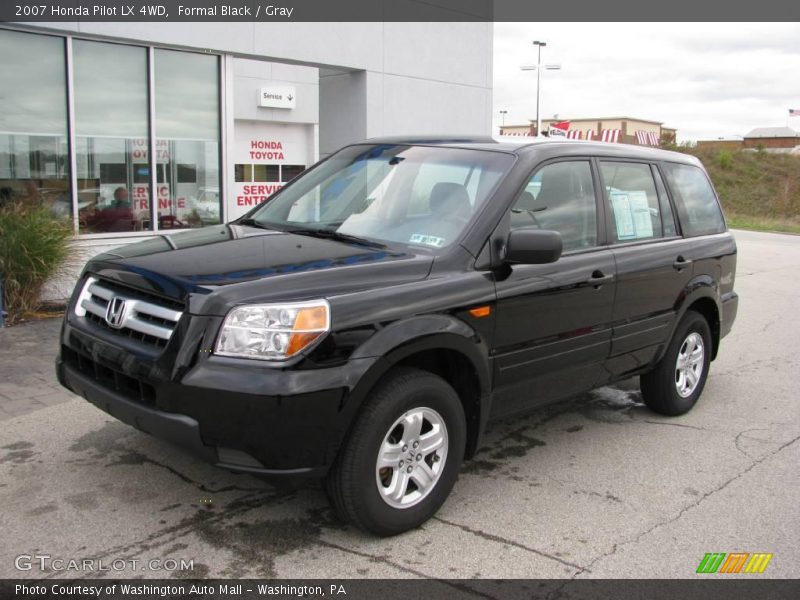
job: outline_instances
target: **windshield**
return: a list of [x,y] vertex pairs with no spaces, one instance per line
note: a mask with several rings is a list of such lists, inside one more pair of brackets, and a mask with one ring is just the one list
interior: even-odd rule
[[496,152],[393,144],[389,145],[361,145],[345,148],[300,178],[274,198],[248,216],[248,220],[256,225],[290,231],[324,233],[382,242],[396,242],[435,249],[446,247],[458,239],[467,224],[514,161],[511,155]]

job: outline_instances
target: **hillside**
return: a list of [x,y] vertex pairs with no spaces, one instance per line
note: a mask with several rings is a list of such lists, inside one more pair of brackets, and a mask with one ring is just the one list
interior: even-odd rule
[[759,151],[751,151],[716,149],[702,149],[681,147],[676,150],[697,156],[706,166],[720,197],[730,226],[739,228],[781,231],[800,233],[800,155],[776,154]]

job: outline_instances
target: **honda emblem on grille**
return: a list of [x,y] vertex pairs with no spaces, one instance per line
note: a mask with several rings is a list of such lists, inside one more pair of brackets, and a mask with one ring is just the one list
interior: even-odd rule
[[124,320],[126,308],[126,299],[117,296],[113,296],[108,303],[105,318],[108,325],[113,328],[118,329],[122,327]]

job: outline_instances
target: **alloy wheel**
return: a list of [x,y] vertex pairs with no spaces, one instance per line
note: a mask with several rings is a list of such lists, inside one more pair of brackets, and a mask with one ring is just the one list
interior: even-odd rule
[[431,408],[421,407],[407,411],[392,424],[384,438],[379,450],[376,463],[376,483],[381,497],[386,503],[395,508],[404,509],[416,505],[431,493],[443,472],[448,450],[448,437],[446,425],[440,414]]
[[696,332],[691,332],[684,341],[679,350],[676,363],[675,374],[675,384],[678,394],[683,398],[687,398],[695,391],[703,373],[704,366],[705,350],[702,336]]

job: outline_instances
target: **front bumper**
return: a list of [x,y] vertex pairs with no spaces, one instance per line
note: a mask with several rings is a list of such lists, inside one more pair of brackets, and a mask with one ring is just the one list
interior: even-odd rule
[[267,475],[324,476],[335,457],[342,431],[347,430],[350,411],[344,409],[350,390],[375,361],[371,359],[355,360],[334,368],[295,370],[264,367],[257,362],[204,355],[185,370],[169,369],[166,363],[173,360],[168,349],[161,360],[138,354],[74,326],[68,320],[63,328],[61,352],[56,364],[58,379],[66,387],[124,423],[185,449],[206,461],[224,468]]
[[108,389],[93,379],[81,373],[76,369],[57,361],[57,370],[59,378],[66,387],[117,419],[155,437],[167,440],[187,450],[209,462],[218,463],[218,457],[214,448],[203,444],[199,432],[199,425],[197,421],[184,415],[172,414],[149,408],[128,399],[122,394]]

